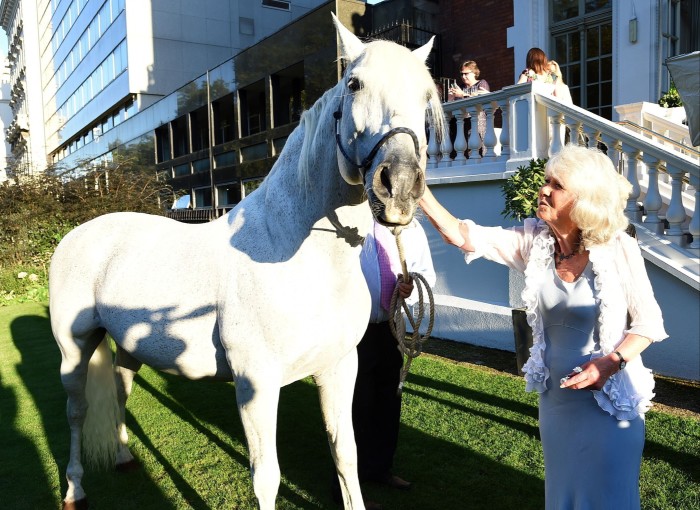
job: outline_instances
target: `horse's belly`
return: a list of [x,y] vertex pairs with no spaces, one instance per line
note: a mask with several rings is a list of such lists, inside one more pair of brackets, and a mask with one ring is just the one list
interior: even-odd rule
[[232,376],[220,340],[214,306],[188,311],[179,309],[153,310],[139,309],[127,310],[122,313],[101,310],[104,325],[118,345],[139,361],[155,369],[183,376],[191,379],[214,378],[230,380]]

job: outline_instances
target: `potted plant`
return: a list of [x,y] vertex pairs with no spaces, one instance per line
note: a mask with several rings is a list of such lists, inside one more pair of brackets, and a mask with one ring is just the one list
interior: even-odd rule
[[[519,166],[516,172],[505,181],[501,188],[505,203],[504,210],[500,213],[506,218],[512,218],[520,221],[536,215],[539,190],[544,183],[544,169],[547,159],[532,159],[527,166]],[[517,371],[521,374],[522,367],[529,357],[529,351],[533,342],[531,329],[527,321],[525,308],[513,308],[512,313]]]

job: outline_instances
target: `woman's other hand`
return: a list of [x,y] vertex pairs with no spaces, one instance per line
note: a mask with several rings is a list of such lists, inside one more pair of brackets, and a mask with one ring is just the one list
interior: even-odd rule
[[619,370],[619,360],[613,353],[606,356],[594,359],[574,369],[560,384],[561,388],[577,389],[598,390],[602,389],[609,378]]

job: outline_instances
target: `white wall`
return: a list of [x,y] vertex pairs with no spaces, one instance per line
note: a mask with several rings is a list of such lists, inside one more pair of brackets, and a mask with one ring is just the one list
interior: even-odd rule
[[[613,106],[644,101],[655,103],[659,96],[659,73],[666,72],[661,61],[659,44],[660,38],[660,10],[667,0],[614,0],[613,8]],[[549,8],[549,2],[540,0],[514,0],[514,25],[507,30],[507,46],[513,48],[515,62],[514,83],[525,66],[525,60],[528,50],[533,47],[538,47],[550,54]],[[637,43],[631,43],[629,39],[629,21],[636,15],[637,19]]]
[[[510,351],[515,351],[510,308],[523,306],[519,296],[523,286],[522,275],[498,264],[483,260],[478,260],[467,265],[460,251],[444,242],[425,218],[420,218],[428,236],[437,276],[437,282],[434,291],[436,315],[432,338],[441,338]],[[644,355],[645,365],[657,373],[692,380],[700,380],[700,323],[698,316],[700,293],[648,260],[646,266],[655,294],[663,313],[665,326],[670,338],[660,343],[652,345]],[[503,209],[503,198],[500,191],[502,180],[478,181],[474,175],[465,180],[432,178],[428,171],[428,185],[440,202],[458,218],[470,218],[480,224],[509,226],[517,222],[504,219],[499,212]]]

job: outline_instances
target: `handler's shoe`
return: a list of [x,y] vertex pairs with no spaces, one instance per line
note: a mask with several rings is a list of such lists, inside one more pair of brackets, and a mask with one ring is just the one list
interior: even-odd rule
[[403,490],[408,490],[412,487],[412,483],[403,479],[396,475],[390,474],[381,482],[384,484],[392,488]]
[[366,510],[383,510],[383,509],[382,505],[376,502],[369,500],[367,500],[363,498],[363,502]]

